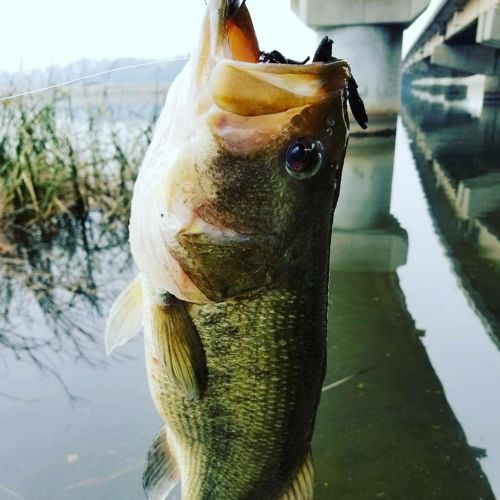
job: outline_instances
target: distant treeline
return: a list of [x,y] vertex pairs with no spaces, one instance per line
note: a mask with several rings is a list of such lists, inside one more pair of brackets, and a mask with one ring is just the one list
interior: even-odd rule
[[[85,59],[69,64],[61,66],[53,66],[46,69],[38,69],[26,72],[21,69],[16,72],[0,72],[0,89],[6,89],[10,88],[23,89],[38,87],[80,78],[85,76],[105,72],[112,69],[151,63],[156,61],[149,59],[122,58],[114,60],[99,60]],[[118,71],[89,80],[88,83],[104,83],[126,85],[149,84],[153,83],[168,84],[172,82],[186,63],[186,56],[181,56],[157,64]]]

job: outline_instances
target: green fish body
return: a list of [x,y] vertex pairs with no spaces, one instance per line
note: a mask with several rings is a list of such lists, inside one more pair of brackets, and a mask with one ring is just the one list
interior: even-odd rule
[[106,340],[108,353],[144,329],[148,377],[153,400],[165,423],[149,451],[143,482],[149,499],[166,498],[180,479],[183,500],[310,499],[313,495],[314,477],[310,446],[325,370],[329,251],[333,211],[337,200],[348,133],[346,104],[349,67],[342,61],[304,66],[260,64],[250,59],[259,51],[246,5],[228,8],[227,2],[209,1],[199,48],[171,90],[135,187],[130,230],[132,251],[140,274],[118,298],[108,317]]

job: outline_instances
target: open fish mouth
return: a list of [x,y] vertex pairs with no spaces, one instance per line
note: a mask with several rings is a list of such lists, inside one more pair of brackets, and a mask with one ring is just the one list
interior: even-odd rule
[[[235,61],[251,63],[274,63],[296,65],[306,65],[310,58],[300,62],[287,58],[277,51],[265,52],[260,49],[258,40],[248,8],[245,0],[225,0],[217,2],[212,0],[211,7],[211,16],[212,22],[217,23],[217,34],[213,33],[215,39],[214,48],[214,56],[221,58],[227,58]],[[324,52],[316,52],[313,62],[331,62],[331,50],[330,57]]]
[[[337,173],[332,167],[342,163],[348,136],[348,121],[345,111],[345,99],[357,96],[349,65],[332,55],[332,40],[325,38],[311,60],[293,61],[276,51],[266,52],[261,49],[246,2],[242,0],[209,0],[199,39],[188,63],[173,83],[135,186],[130,228],[132,252],[139,268],[159,293],[167,292],[184,301],[199,303],[217,302],[252,293],[279,280],[290,259],[289,247],[305,217],[302,199],[315,183],[311,177],[321,170],[327,180]],[[290,168],[287,154],[295,155]],[[365,124],[367,118],[358,112],[358,118]],[[299,176],[306,180],[300,187]]]
[[279,114],[291,109],[317,104],[329,98],[333,92],[345,89],[346,83],[350,76],[350,70],[346,62],[335,59],[320,61],[302,65],[288,59],[275,51],[269,53],[261,51],[250,14],[246,2],[212,0],[209,5],[207,25],[210,34],[204,38],[209,41],[208,66],[204,69],[209,73],[208,84],[213,101],[221,110],[245,117],[250,117]]
[[296,61],[286,57],[275,49],[269,52],[261,51],[246,0],[215,0],[210,3],[211,47],[211,56],[216,63],[210,78],[210,85],[215,103],[222,109],[243,116],[256,116],[277,113],[299,106],[315,104],[338,90],[345,89],[354,118],[363,129],[367,128],[368,119],[363,102],[357,91],[358,87],[346,62],[333,56],[333,41],[326,35],[321,41],[311,61],[309,57],[302,61]]
[[256,63],[260,61],[261,54],[258,41],[250,14],[245,1],[237,0],[229,0],[222,3],[218,11],[219,19],[219,35],[218,46],[222,48],[227,55],[228,51],[232,60],[241,62]]
[[[215,170],[207,167],[205,160],[199,162],[197,175],[202,203],[183,208],[189,212],[189,224],[179,224],[180,228],[168,241],[168,249],[171,256],[191,283],[208,299],[215,302],[252,293],[273,281],[287,264],[285,243],[266,213],[258,221],[247,221],[244,204],[238,209],[238,198],[248,199],[247,186],[253,186],[251,176],[259,177],[262,166],[250,167],[250,159],[273,147],[270,137],[277,137],[297,117],[310,108],[329,106],[333,95],[347,92],[352,77],[348,63],[332,56],[332,41],[328,38],[323,39],[309,64],[309,58],[301,62],[289,59],[276,51],[266,52],[261,49],[246,2],[241,0],[210,0],[203,28],[199,52],[192,57],[200,98],[196,113],[207,124],[219,147],[219,158],[224,150],[230,155]],[[317,124],[312,119],[307,128],[303,127],[302,133],[316,134]],[[235,167],[234,159],[241,156],[247,158],[245,166]],[[234,170],[241,170],[235,177]]]

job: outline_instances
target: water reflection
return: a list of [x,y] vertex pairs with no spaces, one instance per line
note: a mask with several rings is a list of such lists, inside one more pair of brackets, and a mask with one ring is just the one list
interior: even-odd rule
[[404,124],[415,139],[412,143],[412,151],[417,159],[418,171],[436,226],[450,256],[461,285],[487,325],[492,338],[500,345],[500,302],[498,298],[498,284],[500,280],[500,166],[497,155],[500,148],[500,107],[485,106],[480,117],[475,117],[457,108],[447,108],[420,100],[409,100],[403,114]]
[[121,273],[129,264],[128,252],[124,251],[127,239],[126,223],[119,221],[102,224],[98,213],[85,216],[65,215],[44,226],[34,225],[27,228],[16,226],[4,237],[4,247],[0,262],[0,277],[2,284],[0,291],[0,345],[4,351],[9,350],[19,362],[31,362],[43,371],[49,372],[59,380],[69,396],[73,397],[71,390],[47,358],[48,352],[64,354],[76,362],[83,361],[92,366],[103,363],[101,353],[101,332],[95,328],[96,319],[100,317],[108,301],[110,274]]
[[477,461],[476,451],[468,445],[463,431],[447,401],[446,396],[420,338],[425,333],[419,330],[407,309],[396,270],[407,261],[407,234],[390,213],[395,139],[361,139],[351,144],[333,241],[333,262],[327,380],[332,381],[367,367],[375,367],[372,371],[322,397],[314,443],[317,472],[317,499],[412,498],[493,498],[491,489]]
[[[497,496],[500,491],[500,436],[498,424],[500,420],[500,406],[498,398],[491,396],[497,394],[500,377],[500,353],[498,349],[498,330],[481,311],[483,300],[493,298],[471,292],[471,288],[467,287],[467,271],[465,256],[459,239],[451,248],[443,230],[461,224],[456,216],[446,221],[440,220],[438,200],[443,201],[444,195],[434,198],[426,197],[425,184],[418,177],[433,164],[433,154],[440,152],[438,147],[424,158],[413,154],[410,148],[423,138],[423,134],[408,134],[401,126],[398,136],[396,169],[392,209],[410,233],[410,243],[408,265],[398,271],[409,311],[427,333],[423,341],[429,356],[446,392],[447,399],[465,431],[469,444],[487,450],[480,462]],[[457,141],[456,145],[455,170],[460,173],[460,155],[464,152]],[[454,118],[447,123],[443,122],[442,133],[446,137],[446,128],[454,129]],[[490,156],[477,148],[478,158]],[[434,145],[438,146],[439,132],[434,137]],[[460,254],[464,256],[463,266],[458,258]],[[477,253],[473,252],[471,257],[476,258]],[[478,279],[479,289],[483,286]]]
[[103,319],[112,301],[130,278],[132,272],[128,250],[126,221],[102,219],[97,212],[83,219],[64,217],[48,228],[33,227],[28,231],[17,230],[5,236],[9,251],[0,258],[2,313],[0,320],[0,424],[2,428],[0,460],[0,498],[94,499],[117,498],[135,500],[142,496],[140,476],[143,468],[144,454],[159,423],[147,390],[140,342],[131,343],[110,363],[106,358],[102,341]]
[[332,248],[333,259],[331,265],[333,270],[356,272],[392,272],[406,262],[408,243],[406,231],[402,228],[397,220],[390,212],[394,159],[394,137],[369,137],[361,139],[352,139],[344,172],[341,198],[336,212]]
[[[497,205],[477,211],[478,204],[464,205],[457,193],[475,186],[471,180],[490,175],[497,167],[491,150],[498,149],[495,112],[486,108],[481,120],[450,109],[425,107],[421,102],[409,105],[404,116],[428,204],[423,197],[409,150],[394,163],[394,138],[355,139],[351,142],[333,243],[331,313],[327,384],[369,367],[374,369],[323,395],[314,442],[318,499],[415,498],[494,499],[490,484],[499,485],[498,460],[500,441],[497,422],[498,404],[492,394],[498,392],[499,354],[486,335],[474,310],[478,310],[492,337],[498,334],[493,284],[498,282],[498,248],[494,235]],[[140,340],[124,347],[124,355],[108,364],[104,358],[102,344],[103,320],[111,301],[133,273],[128,255],[126,221],[105,222],[96,213],[84,220],[64,218],[49,230],[19,231],[0,244],[6,249],[0,261],[0,307],[1,391],[19,400],[0,398],[1,451],[0,498],[99,499],[141,499],[141,475],[146,451],[161,423],[149,397]],[[71,407],[59,381],[80,401]],[[466,302],[456,284],[457,277],[474,307]],[[59,377],[40,377],[40,366]],[[398,141],[408,148],[406,135],[399,131]],[[435,237],[432,223],[437,227],[441,242]],[[452,260],[439,248],[443,243]],[[463,150],[456,147],[462,135]],[[477,224],[487,225],[488,235]]]

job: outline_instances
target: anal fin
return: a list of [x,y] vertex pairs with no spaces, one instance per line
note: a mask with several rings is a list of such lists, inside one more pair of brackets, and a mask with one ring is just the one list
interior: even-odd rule
[[152,323],[153,343],[155,350],[169,380],[185,397],[191,400],[199,399],[206,385],[207,377],[206,358],[199,335],[190,317],[187,312],[185,303],[171,295],[166,303],[153,305]]
[[311,452],[309,451],[303,464],[298,470],[297,473],[285,494],[279,500],[312,500],[314,491],[314,470]]
[[168,431],[165,425],[156,436],[148,452],[145,468],[143,474],[143,486],[148,500],[165,500],[179,481],[179,473],[175,459],[171,451],[168,439]]

